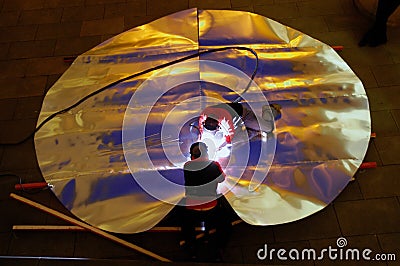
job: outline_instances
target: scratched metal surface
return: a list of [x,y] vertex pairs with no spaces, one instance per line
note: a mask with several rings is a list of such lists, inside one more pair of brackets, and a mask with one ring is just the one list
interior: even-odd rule
[[[367,96],[360,80],[338,54],[327,45],[300,32],[256,14],[237,11],[216,11],[191,9],[173,14],[123,33],[101,44],[78,57],[71,66],[49,91],[44,100],[38,123],[53,113],[71,105],[83,97],[98,89],[132,74],[206,49],[228,46],[245,46],[255,50],[259,58],[259,68],[254,81],[268,101],[282,105],[282,117],[277,121],[271,144],[276,150],[271,165],[259,161],[262,144],[258,138],[248,143],[249,160],[241,159],[241,152],[232,153],[237,163],[226,169],[228,176],[221,189],[236,212],[245,222],[256,225],[269,225],[290,222],[313,214],[329,204],[349,182],[365,156],[370,136],[370,116]],[[159,174],[179,185],[183,182],[182,164],[187,153],[187,147],[194,138],[186,125],[182,125],[179,114],[190,113],[203,107],[189,100],[204,96],[222,101],[230,101],[241,93],[220,86],[193,82],[178,84],[150,107],[144,98],[132,105],[131,99],[146,81],[152,81],[155,73],[148,73],[139,77],[122,82],[96,95],[68,112],[59,115],[40,129],[35,136],[35,147],[40,168],[46,181],[54,185],[53,192],[72,213],[84,221],[105,230],[120,233],[133,233],[148,230],[162,220],[183,196],[184,189],[167,190],[162,183],[150,181],[155,174]],[[234,49],[200,56],[192,60],[209,60],[228,64],[250,75],[255,65],[255,58],[251,53]],[[152,196],[139,183],[136,174],[150,182],[157,193],[161,193],[162,200]],[[175,126],[179,132],[177,140],[168,136],[164,138],[160,135],[161,125]],[[250,104],[260,106],[266,104],[252,89],[244,94]],[[257,180],[256,190],[248,188],[255,170],[265,178]],[[144,135],[129,131],[146,122]],[[223,84],[227,78],[216,70],[213,78]],[[189,65],[187,76],[200,71]],[[150,158],[151,164],[145,163],[145,157]],[[170,161],[164,154],[173,154]],[[240,176],[233,173],[244,172]]]

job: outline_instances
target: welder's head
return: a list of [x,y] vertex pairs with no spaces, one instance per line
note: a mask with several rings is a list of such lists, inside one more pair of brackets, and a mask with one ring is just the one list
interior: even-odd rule
[[204,128],[206,128],[208,130],[213,131],[218,129],[219,128],[219,124],[218,120],[215,119],[209,116],[208,116],[204,122],[203,124]]
[[201,157],[208,157],[208,148],[206,144],[202,142],[196,142],[191,145],[190,150],[191,158],[194,159]]

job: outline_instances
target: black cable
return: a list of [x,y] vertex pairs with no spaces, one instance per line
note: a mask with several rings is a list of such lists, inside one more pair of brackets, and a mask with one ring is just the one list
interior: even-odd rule
[[16,174],[12,173],[0,173],[0,177],[5,176],[11,176],[19,178],[21,184],[21,181],[22,183],[20,176]]
[[[247,92],[247,91],[250,87],[252,83],[257,72],[259,63],[259,59],[257,53],[253,50],[251,48],[251,51],[255,57],[256,59],[256,64],[253,72],[251,76],[251,78],[248,84],[244,90],[241,94],[242,95]],[[238,103],[242,98],[242,96],[237,97],[232,103]]]
[[[65,108],[50,115],[37,126],[34,131],[25,138],[20,141],[13,143],[0,143],[0,145],[19,145],[25,142],[31,138],[47,123],[59,115],[65,113],[78,106],[90,98],[98,94],[103,91],[108,89],[120,83],[154,71],[197,57],[206,54],[218,52],[232,49],[241,50],[245,50],[250,52],[254,55],[256,59],[256,63],[255,68],[251,76],[251,79],[242,94],[246,92],[249,88],[257,72],[258,68],[258,63],[259,59],[257,53],[253,49],[246,47],[236,46],[238,47],[231,46],[233,47],[228,47],[216,48],[197,52],[191,55],[183,57],[179,59],[147,69],[137,73],[128,76],[111,83],[93,92],[82,98],[75,103]],[[240,95],[238,98],[233,101],[234,102],[240,101],[241,97]]]

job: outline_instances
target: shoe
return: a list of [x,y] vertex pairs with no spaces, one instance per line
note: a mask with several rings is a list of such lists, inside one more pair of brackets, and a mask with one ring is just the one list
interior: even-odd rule
[[382,37],[378,37],[371,39],[369,43],[367,44],[371,47],[376,47],[380,45],[384,44],[388,41],[387,40],[386,36],[380,36]]

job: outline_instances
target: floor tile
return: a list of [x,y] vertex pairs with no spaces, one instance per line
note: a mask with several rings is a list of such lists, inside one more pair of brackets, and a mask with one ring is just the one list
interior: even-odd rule
[[10,196],[9,196],[11,192],[15,192],[14,188],[16,184],[19,184],[21,179],[19,178],[24,175],[25,171],[17,172],[19,171],[1,171],[0,186],[1,184],[0,195],[0,201],[10,200]]
[[122,16],[120,15],[127,16],[146,16],[146,12],[142,12],[146,10],[146,0],[139,0],[137,1],[133,1],[126,3],[119,3],[109,4],[105,5],[105,9],[104,18],[108,18]]
[[117,3],[126,2],[126,0],[85,0],[85,4],[86,6],[95,5],[99,5],[99,4],[103,5],[109,3]]
[[[74,248],[75,232],[60,232],[38,231],[19,231],[14,233],[10,246],[9,251],[9,255],[32,256],[60,256],[71,257],[73,256]],[[41,241],[41,239],[46,239],[46,241]]]
[[312,37],[314,37],[314,34],[319,33],[328,32],[329,30],[322,16],[320,17],[315,17],[309,18],[311,17],[292,18],[286,19],[288,18],[279,19],[279,22],[292,28]]
[[[26,169],[35,168],[37,164],[35,151],[33,147],[33,140],[31,139],[25,143],[15,146],[6,146],[4,149],[3,156],[2,160],[0,164],[0,171],[11,171],[21,169]],[[1,136],[0,143],[14,143],[20,141],[28,136],[32,133],[34,128],[36,124],[36,119],[31,120],[20,120],[16,122],[8,122],[0,121],[1,127],[8,129]]]
[[77,8],[72,6],[70,7],[64,7],[62,17],[61,21],[64,22],[78,22],[90,20],[98,20],[103,18],[104,16],[104,5],[92,5],[88,6],[82,7]]
[[43,225],[45,221],[45,217],[46,215],[42,212],[31,207],[23,203],[18,202],[13,199],[9,198],[5,200],[4,199],[0,201],[0,210],[3,217],[11,216],[13,219],[0,219],[0,232],[11,232],[12,226],[15,225]]
[[69,65],[63,61],[63,57],[46,57],[44,58],[30,59],[28,65],[26,72],[26,76],[38,76],[45,75],[62,74],[68,69]]
[[400,86],[390,86],[388,87],[381,87],[369,89],[366,90],[370,105],[370,109],[373,111],[385,110],[394,109],[400,109]]
[[244,260],[242,247],[230,247],[226,249],[223,254],[223,263],[228,264],[239,264],[248,263],[245,261]]
[[231,1],[231,5],[234,9],[236,7],[245,7],[249,5],[249,1],[243,0],[231,0],[230,3]]
[[311,16],[309,17],[316,16],[326,15],[339,14],[343,14],[344,11],[340,2],[338,1],[326,1],[326,2],[315,0],[310,0],[306,1],[301,1],[297,3],[298,9],[299,7],[300,16]]
[[209,0],[189,0],[189,8],[193,8],[196,7],[200,9],[230,9],[231,7],[231,5],[230,0],[221,0],[217,1]]
[[[171,232],[167,233],[167,232],[162,233],[150,232],[145,232],[142,241],[139,241],[134,239],[130,240],[132,243],[136,243],[141,246],[147,249],[151,249],[151,251],[162,256],[172,260],[176,260],[184,255],[181,248],[179,243],[182,238],[180,232]],[[209,248],[204,245],[202,252],[208,252]],[[213,244],[209,241],[210,246]],[[169,245],[165,245],[165,243],[169,243]]]
[[398,127],[390,110],[384,110],[380,111],[373,111],[371,112],[372,132],[374,132],[378,134],[376,135],[380,137],[383,136],[387,136],[400,135],[400,132]]
[[20,78],[10,78],[0,79],[0,99],[14,98],[25,97],[36,96],[40,96],[44,94],[47,78],[44,76],[36,76],[38,77]]
[[274,226],[273,228],[276,242],[282,242],[321,238],[334,237],[340,235],[340,231],[338,223],[336,218],[335,213],[331,205],[330,205],[325,208],[319,212],[313,215],[291,223]]
[[397,198],[389,198],[373,199],[356,201],[336,202],[334,204],[336,212],[343,235],[346,236],[383,233],[397,232],[399,229],[398,224],[400,224],[400,206],[396,199]]
[[13,78],[17,78],[24,77],[27,69],[28,60],[27,59],[24,59],[20,60],[0,61],[0,69],[2,69],[2,73],[1,77],[2,79]]
[[[127,248],[89,232],[77,232],[77,236],[75,246],[74,256],[78,257],[95,258],[104,258],[115,259],[122,258],[137,259],[141,259],[145,260],[149,258],[146,256],[134,250]],[[140,242],[131,240],[131,244],[132,243],[136,245],[141,246]],[[149,250],[153,252],[153,250]]]
[[4,150],[5,149],[3,145],[0,145],[0,163],[3,158]]
[[240,7],[232,7],[231,10],[234,10],[241,11],[254,13],[254,9],[253,6],[249,5],[250,6]]
[[[373,139],[371,139],[368,147],[367,152],[364,158],[363,162],[376,162],[378,166],[382,166],[382,162],[375,144]],[[369,169],[361,169],[356,173],[360,175],[361,175]]]
[[16,0],[14,1],[5,1],[3,7],[3,11],[18,10],[31,10],[40,9],[44,7],[44,1],[42,0],[32,0],[28,1],[24,0]]
[[[388,52],[391,57],[392,57],[393,62],[399,64],[400,62],[400,47],[399,42],[395,42],[391,40],[389,40],[389,41],[384,47]],[[400,35],[400,32],[399,33]]]
[[385,65],[378,65],[373,67],[372,69],[376,79],[379,86],[393,86],[400,85],[399,72],[400,74],[400,64],[387,64]]
[[[354,1],[343,0],[339,0],[340,4],[341,3],[343,10],[343,14],[347,15],[351,14],[352,15],[360,16],[364,16],[358,9],[355,4]],[[366,18],[364,19],[368,19],[370,18]],[[371,20],[372,22],[372,19]]]
[[84,5],[85,0],[48,0],[44,1],[44,8],[54,8],[61,7],[82,6]]
[[227,247],[237,247],[241,246],[245,243],[247,245],[258,245],[262,246],[266,242],[272,243],[274,240],[273,226],[256,226],[247,224],[244,222],[241,223],[233,227],[233,231],[229,242]]
[[400,109],[394,109],[396,110],[391,110],[391,112],[395,120],[397,126],[400,127]]
[[125,30],[129,30],[136,27],[146,24],[152,21],[157,18],[154,16],[144,16],[146,17],[138,16],[125,16],[124,18]]
[[51,56],[55,53],[54,52],[56,41],[54,40],[46,40],[42,41],[31,41],[19,42],[15,42],[10,45],[9,53],[8,54],[9,58],[16,59],[23,58],[42,57]]
[[93,48],[101,43],[101,37],[99,36],[88,36],[84,37],[79,37],[58,39],[57,44],[55,50],[55,55],[57,56],[61,55],[66,56],[79,55]]
[[11,237],[11,233],[9,232],[5,232],[7,233],[0,233],[0,256],[8,255],[7,254],[7,252],[9,248],[9,244]]
[[14,258],[1,258],[0,261],[0,263],[4,263],[4,265],[17,266],[38,266],[40,265],[40,261],[36,259],[24,259],[18,260]]
[[392,59],[386,49],[376,49],[368,47],[363,47],[361,50],[358,46],[353,48],[348,48],[343,50],[340,54],[343,59],[348,63],[350,67],[357,66],[369,66],[381,64],[381,65],[388,64],[392,64]]
[[36,32],[38,26],[36,25],[21,25],[23,26],[8,27],[4,27],[0,32],[0,42],[4,42],[5,41],[9,42],[14,41],[27,41],[34,40]]
[[0,60],[4,60],[7,59],[8,55],[8,51],[10,46],[10,43],[0,43]]
[[14,114],[15,109],[16,105],[17,99],[2,99],[4,100],[0,100],[0,120],[11,120]]
[[400,179],[398,175],[393,173],[398,173],[400,170],[400,165],[394,165],[392,166],[387,166],[370,169],[366,170],[363,174],[358,177],[358,181],[362,192],[365,198],[376,198],[383,197],[400,196]]
[[43,96],[36,96],[38,97],[20,98],[19,97],[18,102],[14,115],[14,119],[31,119],[29,118],[37,119],[39,115],[43,100]]
[[[343,49],[346,49],[354,47],[357,45],[358,41],[351,30],[347,30],[347,31],[343,30],[343,31],[318,32],[313,34],[313,37],[323,42],[328,45],[333,46],[343,46]],[[341,56],[341,52],[339,51],[338,53],[340,57]]]
[[[274,0],[253,0],[251,1],[254,6],[260,5],[264,5],[273,4],[277,1]],[[279,0],[279,4],[287,3],[292,2],[292,3],[298,1],[296,0]]]
[[392,259],[387,261],[389,266],[390,265],[398,265],[398,261],[400,257],[400,233],[397,233],[393,234],[382,234],[378,235],[379,242],[382,248],[382,253],[389,255],[390,255],[391,259],[393,254],[394,254],[396,258],[395,262],[393,259]]
[[153,2],[149,0],[146,0],[147,4],[146,15],[149,16],[154,16],[159,18],[168,14],[171,14],[179,11],[188,9],[189,7],[189,1],[187,0],[171,0],[167,2],[163,1],[162,2],[158,2],[157,5],[151,4]]
[[346,201],[355,200],[359,200],[363,199],[363,197],[357,181],[358,177],[356,177],[356,180],[349,182],[349,183],[339,195],[335,200],[335,202]]
[[19,16],[20,16],[20,12],[18,11],[12,11],[8,12],[1,12],[0,23],[0,27],[15,26],[17,25]]
[[21,25],[42,24],[51,23],[55,23],[60,22],[63,10],[60,8],[56,8],[58,9],[50,9],[30,10],[22,11],[22,12],[19,18],[18,24]]
[[377,87],[377,83],[374,77],[371,69],[370,66],[352,65],[351,67],[352,69],[362,82],[363,85],[365,89],[370,88],[375,88]]
[[382,161],[383,165],[398,164],[400,163],[400,159],[398,155],[400,152],[400,136],[391,136],[389,137],[379,137],[375,139],[375,143],[379,154]]
[[332,15],[326,16],[324,17],[330,31],[346,30],[353,29],[359,31],[362,35],[370,26],[371,22],[367,19],[359,14],[355,14],[343,15],[338,14],[336,15]]
[[397,27],[393,27],[389,26],[387,29],[387,33],[388,41],[385,46],[387,47],[392,45],[398,49],[399,49],[398,43],[399,45],[400,43],[400,29],[397,25]]
[[279,20],[283,18],[294,18],[298,16],[298,12],[299,12],[297,5],[295,5],[288,3],[281,3],[283,4],[275,5],[259,5],[261,6],[255,5],[254,8],[254,12],[261,15],[274,20]]
[[44,24],[38,25],[38,28],[37,33],[35,39],[37,40],[56,39],[60,39],[74,37],[79,37],[81,29],[82,22],[61,22],[63,23],[49,24]]
[[122,17],[116,17],[102,20],[98,20],[84,21],[82,25],[80,36],[91,36],[107,34],[117,34],[121,33],[124,29],[124,17],[120,16]]

